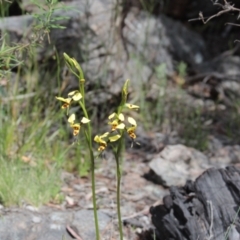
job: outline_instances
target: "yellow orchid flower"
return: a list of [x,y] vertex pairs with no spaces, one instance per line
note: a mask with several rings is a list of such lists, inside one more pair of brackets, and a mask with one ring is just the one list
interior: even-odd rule
[[[70,114],[72,115],[68,118],[68,122],[70,123],[70,126],[73,130],[73,135],[75,136],[79,134],[81,126],[80,123],[75,123],[76,117],[76,115],[74,114]],[[90,122],[90,120],[84,117],[83,117],[81,121],[81,123],[86,124],[86,123]]]
[[130,137],[130,138],[135,139],[136,137],[135,131],[137,126],[135,119],[131,118],[133,117],[128,117],[128,121],[131,125],[131,127],[127,128],[127,132]]
[[108,123],[110,126],[111,124],[111,131],[115,131],[117,129],[123,129],[125,128],[125,124],[123,123],[124,119],[124,116],[121,112],[118,116],[116,113],[111,114],[108,118],[109,119],[111,119],[116,118],[113,121]]
[[111,131],[115,131],[116,130],[118,125],[119,125],[119,120],[117,119],[113,120],[115,121],[109,122],[109,125],[111,125]]
[[117,114],[115,113],[113,113],[107,118],[110,119],[114,118]]
[[69,118],[68,119],[68,123],[69,121],[70,125],[74,124],[74,123],[76,119],[76,118],[75,114],[71,114]]
[[139,106],[127,103],[124,105],[130,109],[137,110],[139,110],[140,107]]
[[110,132],[107,132],[103,134],[99,136],[100,135],[96,135],[94,139],[94,141],[98,143],[99,145],[98,151],[102,152],[103,151],[106,149],[107,145],[107,141],[104,140],[104,138],[108,137],[109,133]]
[[136,127],[129,127],[127,130],[127,132],[130,137],[130,138],[135,139],[136,138],[136,134],[135,133]]
[[124,121],[124,116],[121,112],[118,117],[118,118],[120,121]]
[[68,97],[75,101],[79,101],[82,97],[81,93],[77,90],[73,91],[69,93],[68,92]]
[[81,123],[85,124],[90,122],[91,121],[87,118],[83,117],[81,121]]
[[109,141],[112,142],[114,142],[120,139],[122,137],[120,136],[122,135],[119,134],[109,137]]
[[64,102],[64,103],[61,108],[63,109],[68,108],[69,108],[70,104],[71,104],[72,98],[68,98],[56,97],[57,100]]
[[117,125],[116,128],[117,129],[121,129],[122,131],[125,127],[125,124],[123,123],[121,123]]
[[79,123],[75,123],[77,124],[72,124],[71,127],[73,130],[73,136],[75,136],[79,134],[81,126]]
[[128,122],[133,126],[137,126],[135,119],[131,117],[128,117]]
[[67,116],[68,114],[69,108],[73,100],[74,101],[79,101],[82,97],[81,93],[77,90],[73,91],[69,93],[68,94],[68,98],[56,97],[56,99],[63,102],[63,104],[61,108],[64,109],[66,108],[67,110]]

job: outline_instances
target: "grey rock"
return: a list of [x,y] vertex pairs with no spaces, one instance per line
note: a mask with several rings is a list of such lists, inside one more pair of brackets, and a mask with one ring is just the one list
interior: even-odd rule
[[[100,89],[105,89],[105,91],[101,91],[101,97],[96,100],[94,92],[89,92],[88,100],[93,104],[101,104],[109,101],[113,95],[120,93],[122,84],[126,79],[131,79],[131,85],[135,87],[137,91],[142,89],[142,85],[148,84],[156,70],[160,66],[164,66],[164,76],[175,74],[175,60],[183,61],[191,65],[199,64],[200,62],[205,60],[206,52],[204,41],[198,34],[193,32],[178,22],[163,15],[156,17],[144,11],[131,8],[124,21],[125,25],[123,29],[119,29],[121,18],[113,19],[112,12],[116,5],[116,1],[106,0],[86,0],[84,1],[73,1],[68,4],[71,10],[66,10],[56,11],[54,16],[65,16],[70,18],[62,20],[57,24],[65,26],[65,29],[52,29],[50,33],[51,45],[45,38],[41,44],[43,47],[37,50],[37,58],[39,61],[51,59],[54,52],[53,45],[55,45],[59,55],[62,56],[62,52],[66,52],[71,56],[76,58],[81,64],[86,76],[86,83],[90,84],[98,85]],[[23,40],[28,42],[33,34],[30,30],[34,19],[32,16],[18,16],[20,17],[7,18],[0,22],[0,30],[6,30],[10,35],[10,41],[13,43]],[[78,83],[74,77],[70,77],[68,88],[73,88],[78,87]],[[153,84],[146,90],[151,91]],[[122,31],[123,35],[123,40],[120,32]],[[55,87],[54,81],[52,81],[53,86]],[[160,79],[154,79],[155,82]],[[194,37],[195,41],[191,41]],[[25,33],[26,38],[23,37]]]
[[[223,53],[223,55],[213,59],[206,61],[201,64],[197,65],[197,70],[198,68],[199,73],[208,75],[215,74],[217,75],[219,79],[230,80],[238,80],[240,76],[239,63],[240,65],[240,58],[239,56],[225,55]],[[223,80],[223,84],[225,85],[224,82]]]
[[[171,19],[163,15],[164,16],[160,16],[160,22],[161,20],[165,30],[168,38],[170,42],[170,45],[171,49],[170,49],[172,56],[177,59],[183,61],[187,63],[191,66],[198,64],[203,63],[206,58],[208,58],[207,48],[203,39],[198,33],[194,32],[187,28],[179,22]],[[194,39],[194,41],[191,40]]]
[[32,222],[35,223],[40,223],[42,220],[42,218],[37,216],[35,216],[32,218]]
[[240,145],[228,146],[223,146],[219,142],[218,145],[214,150],[209,157],[206,156],[198,150],[178,144],[179,145],[169,145],[164,148],[163,151],[156,155],[149,164],[151,170],[160,177],[165,186],[180,185],[184,185],[187,180],[194,180],[198,176],[204,171],[211,167],[225,167],[231,164],[236,164],[240,162]]
[[151,169],[156,174],[161,177],[166,186],[176,185],[184,185],[187,179],[193,180],[205,170],[209,167],[208,160],[206,156],[200,152],[192,148],[189,148],[183,145],[177,144],[179,145],[169,145],[165,147],[163,151],[159,154],[151,161],[149,165]]
[[235,164],[240,162],[240,147],[239,145],[235,145],[233,146],[225,146],[216,150],[210,158],[210,160],[211,164],[217,167],[224,167],[231,164]]
[[[66,226],[73,226],[77,231],[80,236],[85,240],[90,240],[95,239],[95,228],[94,223],[93,212],[89,210],[69,211],[58,211],[52,212],[52,210],[48,212],[38,212],[38,213],[25,210],[20,211],[11,211],[11,210],[1,216],[0,221],[0,239],[3,240],[59,240],[63,239],[65,240],[69,240],[73,239],[66,230]],[[104,229],[110,221],[110,217],[103,212],[99,211],[99,223],[100,231]]]
[[[74,216],[74,220],[72,221],[72,225],[76,227],[81,236],[84,240],[88,240],[95,239],[95,229],[93,211],[85,210],[81,210],[77,212],[75,212]],[[104,230],[106,226],[107,226],[111,219],[109,216],[104,213],[100,211],[99,210],[98,215],[99,225],[100,231]]]

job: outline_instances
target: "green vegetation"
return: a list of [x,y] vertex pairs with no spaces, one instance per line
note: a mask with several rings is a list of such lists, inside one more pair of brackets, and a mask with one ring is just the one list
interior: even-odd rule
[[[59,180],[60,170],[65,160],[67,149],[59,139],[66,139],[61,130],[61,126],[57,127],[55,123],[62,115],[54,113],[51,106],[47,109],[41,106],[40,97],[32,93],[18,94],[19,88],[14,86],[20,84],[16,81],[10,88],[8,81],[5,86],[1,88],[0,125],[0,159],[1,165],[0,190],[1,202],[6,205],[15,204],[21,204],[23,200],[34,205],[39,205],[57,197],[61,184]],[[35,193],[39,190],[39,194]],[[23,191],[24,187],[27,190]]]
[[[49,168],[49,169],[45,166],[34,165],[27,164],[22,162],[23,159],[18,159],[15,157],[13,161],[3,158],[0,161],[1,166],[0,173],[0,203],[6,206],[16,206],[20,205],[29,204],[35,206],[40,206],[47,203],[51,200],[52,202],[59,203],[63,200],[63,196],[59,195],[59,189],[61,185],[59,174],[56,168]],[[39,159],[40,163],[44,160]]]
[[[35,57],[36,47],[39,43],[40,38],[45,35],[32,37],[31,42],[9,45],[6,32],[0,40],[0,148],[0,161],[1,165],[0,174],[0,202],[5,205],[20,205],[25,202],[34,205],[39,205],[53,201],[60,202],[62,197],[59,195],[61,185],[60,176],[62,168],[72,170],[80,166],[77,164],[73,166],[66,161],[67,157],[71,155],[71,147],[64,142],[68,137],[61,124],[55,124],[62,118],[63,114],[56,111],[55,103],[50,103],[46,93],[48,90],[41,85],[40,75]],[[52,14],[57,9],[56,5],[57,1],[47,1],[44,9],[39,5],[36,5],[43,11],[34,16],[36,20],[33,26],[35,30],[42,30],[47,36],[51,28],[62,28],[54,22],[63,18],[54,18]],[[1,13],[7,16],[7,11]],[[11,3],[7,3],[6,8]]]

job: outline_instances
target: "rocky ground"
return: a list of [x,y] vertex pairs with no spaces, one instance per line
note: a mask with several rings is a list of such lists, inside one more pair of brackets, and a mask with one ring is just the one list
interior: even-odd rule
[[[195,180],[203,171],[211,167],[224,167],[228,165],[239,165],[239,156],[240,146],[227,146],[218,148],[212,153],[205,154],[200,152],[195,149],[176,143],[176,137],[167,137],[160,133],[148,134],[146,132],[144,136],[139,135],[139,141],[142,147],[134,148],[129,148],[125,156],[123,167],[122,194],[121,207],[124,225],[124,231],[125,239],[146,239],[141,237],[144,231],[154,228],[151,222],[151,217],[149,210],[151,206],[155,206],[161,203],[164,196],[168,194],[168,187],[172,185],[183,186],[188,179]],[[63,183],[61,191],[65,198],[61,205],[52,203],[38,208],[28,205],[21,208],[7,208],[1,207],[0,230],[0,239],[5,240],[9,239],[13,240],[18,239],[31,240],[35,239],[39,240],[74,239],[73,234],[77,239],[88,240],[94,239],[94,227],[92,206],[91,199],[91,188],[90,179],[86,178],[80,178],[69,173],[63,172],[62,177]],[[96,172],[97,185],[96,187],[99,218],[102,239],[111,240],[118,239],[116,208],[115,196],[116,192],[115,171],[115,163],[110,153],[106,152]]]

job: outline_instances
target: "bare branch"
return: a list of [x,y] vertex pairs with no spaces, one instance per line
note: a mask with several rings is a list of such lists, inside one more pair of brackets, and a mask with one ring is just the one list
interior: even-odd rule
[[[216,0],[215,2],[213,1],[212,0],[213,4],[214,5],[219,6],[223,9],[222,10],[215,14],[209,17],[204,17],[202,13],[203,12],[199,12],[199,18],[195,19],[192,19],[188,21],[203,20],[201,21],[205,24],[214,18],[221,16],[223,14],[230,12],[239,12],[239,14],[238,19],[240,16],[240,10],[239,8],[235,8],[233,3],[233,5],[232,5],[228,2],[226,1],[228,0],[224,0],[224,4],[217,3],[219,2]],[[208,20],[205,20],[206,19]]]
[[240,24],[230,23],[226,23],[226,25],[239,26],[240,26]]

